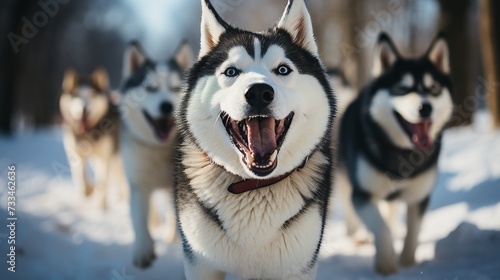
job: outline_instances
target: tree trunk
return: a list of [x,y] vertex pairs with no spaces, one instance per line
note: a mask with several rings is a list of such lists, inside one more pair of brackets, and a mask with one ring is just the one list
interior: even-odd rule
[[3,80],[0,84],[0,96],[1,100],[0,105],[0,132],[7,134],[13,133],[14,115],[19,106],[16,103],[16,94],[19,94],[17,80],[20,74],[22,59],[22,53],[26,46],[24,44],[20,44],[16,53],[15,48],[7,37],[10,32],[12,32],[20,36],[22,33],[22,27],[24,23],[20,20],[25,16],[29,16],[29,12],[35,8],[37,4],[37,0],[20,0],[18,1],[12,1],[7,3],[6,9],[10,12],[7,22],[7,26],[3,48],[0,52],[0,55],[4,61],[1,64],[0,69]]
[[482,86],[487,99],[486,102],[492,116],[493,124],[496,128],[500,127],[500,56],[499,52],[500,44],[500,37],[498,33],[500,32],[500,21],[498,17],[500,10],[500,5],[498,1],[492,0],[482,0],[480,3],[480,33],[483,59],[484,73],[486,83]]
[[[0,19],[1,29],[0,35],[5,39],[0,47],[0,101],[0,133],[9,134],[12,132],[13,101],[14,83],[14,70],[11,66],[15,66],[15,55],[10,42],[7,38],[7,34],[16,30],[17,21],[19,20],[19,8],[20,4],[12,1],[7,1],[0,4],[2,11],[2,18]],[[12,10],[14,11],[11,13],[6,12]]]
[[470,41],[473,30],[471,30],[471,21],[469,17],[472,4],[472,0],[440,0],[441,16],[441,28],[446,32],[448,41],[450,48],[450,59],[451,73],[454,89],[455,114],[453,118],[453,125],[466,125],[471,123],[473,114],[475,110],[475,106],[468,106],[468,102],[467,98],[474,92],[474,84],[472,60],[473,55]]

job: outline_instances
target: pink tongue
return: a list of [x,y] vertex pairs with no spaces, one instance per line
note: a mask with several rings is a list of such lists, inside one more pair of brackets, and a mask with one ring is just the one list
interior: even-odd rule
[[90,130],[90,125],[88,121],[88,115],[85,110],[82,115],[82,117],[80,121],[80,133],[82,133],[86,131]]
[[421,150],[427,150],[431,148],[432,146],[432,141],[430,140],[429,133],[430,121],[426,120],[414,125],[413,126],[414,132],[413,130],[412,140],[417,147]]
[[253,157],[257,156],[263,157],[271,155],[277,148],[277,144],[275,130],[275,120],[271,118],[254,118],[247,120],[248,138],[249,148],[253,154]]

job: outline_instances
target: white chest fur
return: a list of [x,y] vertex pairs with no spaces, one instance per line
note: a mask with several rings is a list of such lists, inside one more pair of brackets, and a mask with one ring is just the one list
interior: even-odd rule
[[141,187],[154,188],[167,186],[172,187],[172,164],[173,148],[171,143],[159,146],[150,146],[137,141],[132,135],[123,129],[121,137],[121,150],[125,169],[127,176],[132,183]]
[[383,199],[395,191],[401,191],[399,198],[409,204],[420,201],[431,193],[437,176],[437,168],[433,167],[415,177],[401,180],[396,180],[372,166],[363,156],[359,156],[357,160],[356,173],[358,182],[361,188],[373,195],[375,199]]
[[[285,222],[299,213],[308,200],[314,196],[313,192],[322,178],[321,166],[328,164],[322,153],[317,153],[310,159],[305,167],[275,185],[237,195],[227,192],[227,186],[242,179],[229,173],[222,168],[211,163],[207,156],[191,145],[187,145],[182,148],[184,153],[183,163],[192,189],[197,198],[202,204],[190,201],[181,208],[179,215],[183,231],[197,257],[221,270],[225,270],[243,277],[253,277],[278,278],[299,273],[313,256],[321,235],[321,222],[320,205],[312,204],[288,227],[282,227]],[[222,223],[222,228],[203,214],[203,206],[212,209]]]

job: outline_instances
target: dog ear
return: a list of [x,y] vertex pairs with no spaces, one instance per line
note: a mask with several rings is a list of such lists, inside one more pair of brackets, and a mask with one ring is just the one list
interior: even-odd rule
[[304,0],[289,0],[288,4],[283,15],[278,24],[277,27],[285,30],[290,33],[295,43],[306,49],[318,57],[318,48],[314,36],[312,23],[310,15],[305,4]]
[[427,53],[428,58],[440,71],[446,74],[450,74],[449,55],[449,50],[448,45],[443,33],[440,33],[435,39],[431,45]]
[[193,65],[194,61],[194,57],[193,52],[191,47],[187,41],[183,41],[178,48],[175,53],[175,60],[176,62],[183,71],[187,70],[189,68]]
[[109,88],[109,80],[107,72],[104,68],[98,68],[92,73],[91,78],[92,84],[102,93],[107,93]]
[[69,93],[75,89],[78,85],[78,77],[76,71],[75,71],[71,68],[70,68],[65,71],[65,72],[62,85],[62,93]]
[[123,77],[128,77],[137,72],[144,63],[146,62],[147,58],[139,43],[136,41],[132,41],[128,46],[125,52],[124,58],[123,69]]
[[218,14],[209,0],[201,0],[202,9],[201,30],[201,37],[199,58],[203,57],[210,52],[210,50],[218,44],[220,37],[230,26]]
[[379,36],[377,45],[374,54],[374,59],[372,69],[372,73],[374,77],[378,77],[385,73],[389,69],[390,69],[399,57],[399,54],[394,44],[389,36],[385,33],[381,33]]

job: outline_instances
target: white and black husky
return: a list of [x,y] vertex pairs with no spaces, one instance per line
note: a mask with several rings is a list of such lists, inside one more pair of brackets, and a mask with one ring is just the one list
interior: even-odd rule
[[[67,70],[64,76],[59,105],[64,124],[64,146],[71,168],[74,184],[87,196],[94,194],[100,207],[106,208],[106,195],[112,172],[120,171],[118,145],[119,122],[118,111],[111,101],[109,90],[108,73],[102,69],[98,69],[89,77],[79,75],[73,70]],[[95,183],[90,180],[88,166],[90,162],[95,176]]]
[[441,133],[451,116],[453,108],[451,93],[452,89],[449,73],[449,60],[447,43],[441,36],[437,37],[425,55],[417,59],[409,59],[401,57],[387,34],[381,34],[375,54],[373,70],[374,79],[348,108],[342,118],[340,134],[339,159],[339,186],[347,198],[345,202],[345,210],[350,233],[354,233],[357,228],[358,217],[373,234],[376,248],[375,265],[377,271],[384,274],[394,273],[397,269],[397,261],[389,226],[383,218],[378,207],[378,202],[399,200],[407,203],[407,233],[400,261],[403,266],[412,265],[415,261],[415,255],[422,218],[427,206],[437,175],[437,162],[441,146]]
[[[125,54],[124,61],[123,81],[119,101],[122,121],[121,142],[121,148],[123,163],[130,189],[130,210],[135,236],[133,259],[134,264],[139,267],[148,267],[155,258],[154,249],[154,243],[148,229],[150,202],[152,192],[156,189],[161,188],[171,193],[173,206],[173,166],[174,146],[177,136],[177,131],[174,120],[174,111],[178,103],[177,99],[184,81],[184,72],[194,59],[188,43],[183,43],[174,56],[166,62],[154,62],[147,57],[136,42],[130,44]],[[174,209],[166,214],[170,221],[167,238],[170,242],[174,240],[176,231]]]
[[227,272],[243,278],[288,279],[313,279],[317,268],[317,258],[322,239],[330,193],[332,154],[330,144],[331,130],[335,109],[334,97],[318,55],[310,17],[303,0],[290,1],[278,25],[266,32],[254,33],[232,27],[217,14],[210,2],[202,0],[201,47],[199,60],[190,71],[187,90],[181,101],[178,117],[181,139],[176,165],[176,207],[184,250],[186,279],[221,280]]

